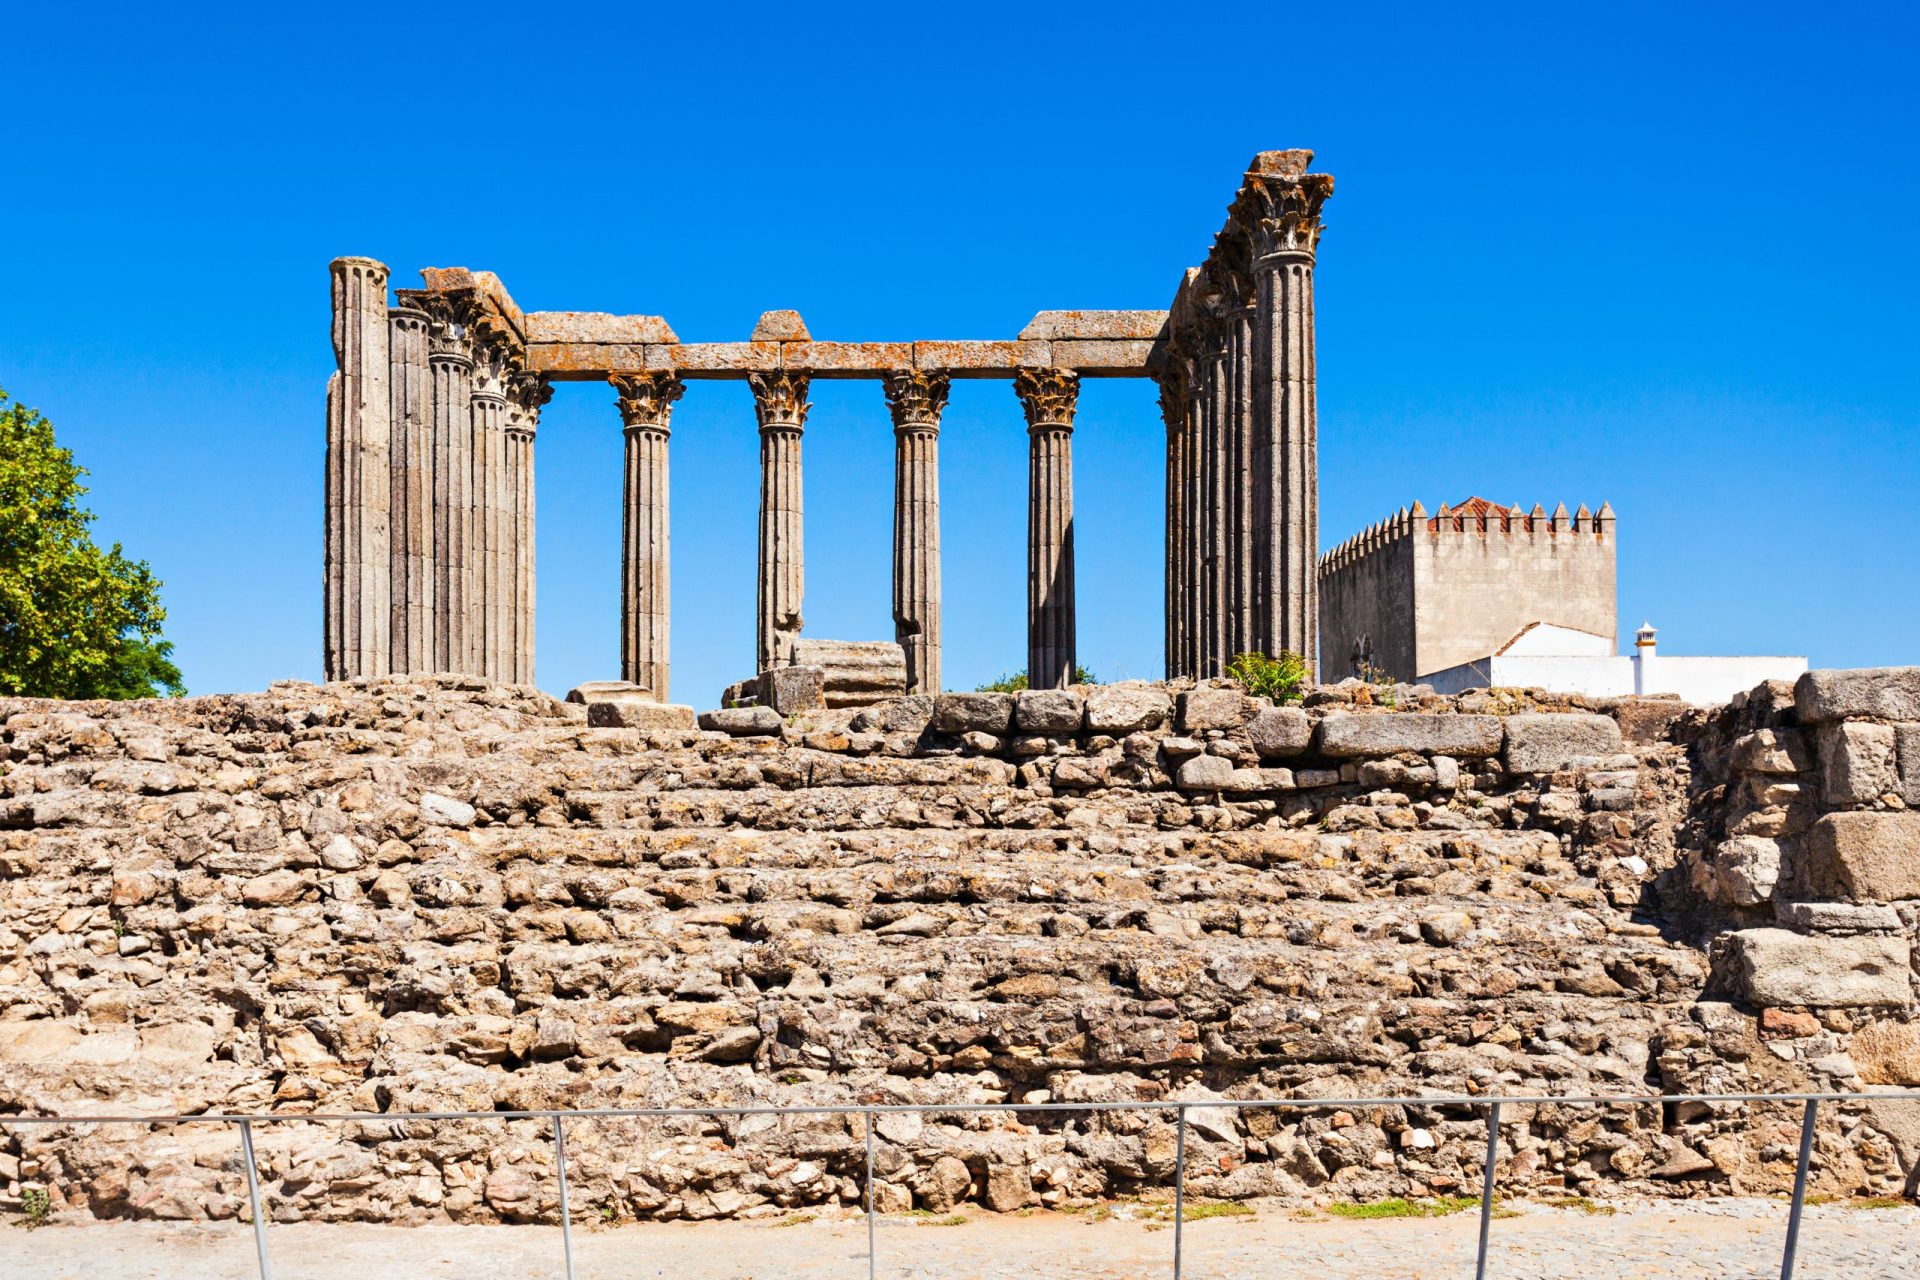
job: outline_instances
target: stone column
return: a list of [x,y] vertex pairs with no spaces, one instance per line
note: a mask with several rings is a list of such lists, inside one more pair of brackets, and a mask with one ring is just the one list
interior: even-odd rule
[[625,436],[624,466],[621,643],[622,679],[647,689],[656,701],[669,702],[670,604],[670,541],[668,452],[672,406],[684,393],[684,383],[671,372],[611,375]]
[[505,567],[504,497],[506,392],[504,352],[488,343],[477,354],[472,401],[473,441],[473,473],[470,508],[473,520],[475,554],[468,611],[474,623],[470,628],[470,651],[466,670],[493,680],[502,678],[508,616]]
[[1171,365],[1158,371],[1159,400],[1165,432],[1165,505],[1163,673],[1169,679],[1182,671],[1184,571],[1185,509],[1186,393],[1175,356]]
[[882,384],[895,428],[896,454],[894,509],[893,608],[897,640],[906,652],[909,694],[938,693],[941,687],[941,615],[938,436],[940,416],[948,397],[949,382],[947,374],[902,371],[889,374]]
[[749,375],[761,437],[761,480],[757,598],[756,664],[759,671],[786,663],[788,647],[803,629],[804,566],[801,438],[807,411],[808,374],[781,371]]
[[1261,500],[1264,558],[1261,647],[1270,652],[1295,651],[1317,672],[1317,417],[1315,383],[1313,273],[1323,205],[1334,187],[1330,175],[1307,173],[1311,151],[1261,152],[1248,174],[1232,214],[1252,235],[1254,284],[1257,292],[1254,328],[1254,418],[1261,449],[1270,451],[1271,464],[1260,477],[1267,490]]
[[343,257],[331,263],[332,337],[337,370],[329,381],[325,486],[324,667],[327,680],[386,674],[391,668],[391,415],[386,265],[367,258]]
[[1216,315],[1208,326],[1203,362],[1206,396],[1205,529],[1207,570],[1203,608],[1203,653],[1196,674],[1203,677],[1221,676],[1229,656],[1231,582],[1229,518],[1231,416],[1228,326]]
[[1252,518],[1253,463],[1255,454],[1252,407],[1252,359],[1254,312],[1251,290],[1239,290],[1245,279],[1240,277],[1232,294],[1235,304],[1227,313],[1228,364],[1230,419],[1228,530],[1230,577],[1228,596],[1228,639],[1223,656],[1229,660],[1236,654],[1257,649],[1254,622],[1258,608],[1253,587],[1257,575]]
[[534,684],[534,645],[536,578],[534,502],[534,445],[541,409],[552,397],[552,387],[544,377],[519,372],[509,380],[509,409],[506,430],[508,491],[507,495],[512,645],[505,677],[522,686]]
[[473,556],[471,498],[473,428],[471,402],[473,371],[470,340],[465,325],[444,311],[436,316],[429,332],[429,364],[432,381],[432,458],[431,479],[433,598],[435,612],[431,671],[469,672],[471,577]]
[[428,362],[428,313],[415,307],[399,307],[389,311],[391,436],[391,652],[394,671],[418,673],[434,670],[434,636],[432,478],[432,377]]
[[1200,362],[1190,350],[1181,350],[1181,378],[1186,391],[1186,411],[1183,485],[1185,493],[1183,512],[1182,660],[1179,675],[1191,676],[1198,673],[1203,645],[1204,523],[1202,483],[1206,408],[1205,390],[1199,376]]
[[1077,399],[1078,375],[1068,370],[1049,369],[1017,369],[1013,383],[1027,419],[1030,438],[1028,570],[1028,672],[1030,688],[1041,689],[1063,688],[1073,682],[1075,667],[1074,535],[1072,514],[1071,431]]

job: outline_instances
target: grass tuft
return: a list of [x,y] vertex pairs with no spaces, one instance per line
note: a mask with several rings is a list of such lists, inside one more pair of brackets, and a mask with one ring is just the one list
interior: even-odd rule
[[1367,1203],[1337,1202],[1327,1206],[1326,1211],[1333,1216],[1355,1220],[1367,1220],[1397,1218],[1424,1218],[1444,1216],[1479,1207],[1479,1197],[1442,1196],[1433,1198],[1413,1199],[1398,1197]]

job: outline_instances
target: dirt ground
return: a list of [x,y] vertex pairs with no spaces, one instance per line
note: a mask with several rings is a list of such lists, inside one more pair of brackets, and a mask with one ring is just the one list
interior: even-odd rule
[[[1701,1204],[1624,1206],[1612,1213],[1527,1205],[1493,1223],[1489,1275],[1540,1280],[1581,1277],[1749,1277],[1778,1275],[1786,1206],[1773,1201],[1727,1200]],[[1352,1221],[1276,1208],[1189,1222],[1184,1231],[1185,1276],[1317,1280],[1438,1280],[1472,1276],[1478,1221],[1473,1211],[1440,1218]],[[879,1277],[1040,1280],[1171,1276],[1175,1234],[1165,1222],[1039,1212],[1028,1216],[983,1214],[943,1219],[896,1217],[878,1223],[876,1273]],[[867,1227],[860,1216],[801,1216],[755,1222],[577,1226],[573,1236],[577,1280],[774,1280],[861,1280],[867,1275]],[[399,1226],[300,1223],[268,1227],[266,1235],[274,1280],[564,1280],[564,1257],[558,1226]],[[55,1223],[34,1231],[0,1229],[0,1275],[9,1280],[246,1280],[259,1274],[249,1224]],[[1803,1230],[1798,1276],[1828,1280],[1908,1280],[1920,1274],[1920,1208],[1810,1207]]]

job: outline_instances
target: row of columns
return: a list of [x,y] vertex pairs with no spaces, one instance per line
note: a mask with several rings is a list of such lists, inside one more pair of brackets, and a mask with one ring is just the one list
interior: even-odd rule
[[[666,700],[669,686],[670,531],[668,453],[672,407],[684,394],[684,382],[671,372],[611,375],[625,433],[621,628],[622,678]],[[906,652],[910,693],[941,689],[941,609],[938,436],[950,385],[946,373],[903,370],[885,376],[883,388],[896,433],[892,603],[898,641]],[[1028,614],[1030,683],[1037,688],[1063,687],[1075,672],[1072,503],[1070,438],[1079,378],[1070,370],[1020,370],[1014,383],[1027,417],[1030,439]],[[805,372],[778,371],[749,375],[760,433],[760,490],[756,592],[756,663],[761,671],[785,664],[804,625],[804,520],[801,442],[807,413],[810,378]]]
[[1331,177],[1305,173],[1311,152],[1270,152],[1256,158],[1206,265],[1188,271],[1170,311],[1164,355],[1156,366],[1166,430],[1166,664],[1169,675],[1218,676],[1239,652],[1296,653],[1313,669],[1317,651],[1317,426],[1315,401],[1313,275],[1322,204],[1331,191]]
[[533,682],[534,568],[533,445],[540,409],[552,393],[544,380],[522,372],[514,344],[497,321],[448,294],[405,293],[400,307],[387,306],[387,268],[369,258],[342,258],[332,263],[334,373],[328,391],[323,661],[328,680],[396,673],[463,672],[514,683]]

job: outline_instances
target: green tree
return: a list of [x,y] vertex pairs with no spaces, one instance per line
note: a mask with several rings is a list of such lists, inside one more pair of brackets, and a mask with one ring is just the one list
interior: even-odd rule
[[95,516],[79,505],[85,472],[55,440],[52,424],[38,412],[14,402],[0,388],[0,694],[79,699],[120,699],[184,694],[181,674],[171,659],[172,645],[160,635],[165,613],[158,598],[161,585],[145,562],[128,560],[118,543],[106,552],[94,544],[88,529]]
[[[1028,672],[1024,670],[1011,674],[1004,673],[995,680],[976,686],[975,692],[1015,692],[1027,690],[1030,686]],[[1094,674],[1084,666],[1076,664],[1074,668],[1073,684],[1088,685],[1099,683]]]

